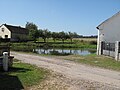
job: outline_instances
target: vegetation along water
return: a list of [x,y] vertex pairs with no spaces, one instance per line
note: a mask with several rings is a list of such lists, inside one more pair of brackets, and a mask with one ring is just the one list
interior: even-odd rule
[[[47,51],[51,51],[52,49],[52,54],[54,53],[58,53],[59,55],[61,49],[63,51],[68,50],[69,50],[71,52],[69,53],[68,52],[68,51],[64,53],[66,54],[70,54],[74,51],[73,50],[76,52],[77,52],[78,49],[78,53],[81,48],[83,52],[83,49],[92,49],[96,49],[97,39],[96,41],[96,36],[85,36],[87,37],[80,35],[79,35],[75,32],[63,32],[65,31],[57,32],[52,32],[47,29],[41,30],[43,29],[38,29],[37,25],[36,25],[33,23],[27,22],[26,26],[24,27],[29,30],[29,34],[27,38],[23,38],[25,39],[23,41],[19,36],[18,42],[14,43],[13,42],[9,45],[11,45],[11,50],[17,51],[30,52],[34,52],[32,51],[36,52],[40,50],[41,48],[46,51],[47,49]],[[90,52],[87,50],[88,54]],[[75,54],[76,53],[73,53],[71,54]],[[27,39],[29,40],[26,40]],[[23,42],[24,41],[26,42]]]

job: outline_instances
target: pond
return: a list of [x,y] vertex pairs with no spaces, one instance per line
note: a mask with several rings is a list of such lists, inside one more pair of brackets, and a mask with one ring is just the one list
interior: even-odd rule
[[45,54],[58,55],[87,55],[96,53],[96,50],[94,49],[50,49],[36,48],[38,49],[34,49],[33,52],[39,54]]

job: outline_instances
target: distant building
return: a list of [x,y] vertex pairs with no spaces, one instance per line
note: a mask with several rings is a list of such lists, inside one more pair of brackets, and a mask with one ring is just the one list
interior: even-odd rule
[[27,39],[29,32],[27,29],[19,26],[15,26],[4,24],[3,23],[0,27],[0,38],[4,39],[8,38],[6,39],[10,39],[10,41],[23,41],[27,40]]

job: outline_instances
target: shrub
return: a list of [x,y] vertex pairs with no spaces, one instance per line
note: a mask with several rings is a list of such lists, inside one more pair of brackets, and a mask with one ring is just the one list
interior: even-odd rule
[[90,41],[90,44],[93,45],[97,45],[97,41]]

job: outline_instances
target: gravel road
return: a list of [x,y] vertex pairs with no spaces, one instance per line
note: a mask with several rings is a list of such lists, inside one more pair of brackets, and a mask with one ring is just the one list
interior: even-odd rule
[[[72,61],[70,61],[59,59],[52,57],[47,57],[35,55],[15,52],[11,52],[11,56],[12,54],[15,58],[20,60],[25,63],[33,64],[39,67],[46,68],[53,71],[57,73],[59,73],[63,76],[59,76],[59,78],[57,79],[61,80],[62,84],[64,82],[68,86],[67,90],[120,90],[120,72],[104,69],[93,67],[76,63]],[[57,90],[59,90],[58,88]]]

